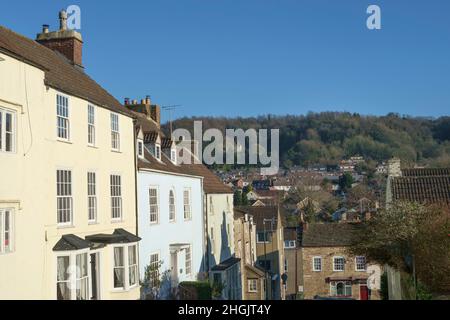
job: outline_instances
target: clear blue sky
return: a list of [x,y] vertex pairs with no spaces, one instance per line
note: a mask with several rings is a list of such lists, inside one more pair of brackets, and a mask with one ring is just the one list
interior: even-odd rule
[[[0,5],[0,24],[33,38],[44,22],[50,24],[51,31],[58,27],[58,11],[70,4],[78,4],[82,12],[81,32],[84,38],[84,62],[87,72],[120,100],[126,97],[139,99],[150,93],[154,102],[161,104],[183,104],[174,116],[207,115],[247,116],[265,114],[301,114],[310,111],[337,110],[373,114],[397,113],[430,116],[449,115],[450,105],[450,0],[415,1],[407,0],[372,1],[358,0],[266,0],[214,0],[86,1],[3,1]],[[382,31],[371,31],[366,28],[366,10],[369,4],[378,4],[382,10]]]

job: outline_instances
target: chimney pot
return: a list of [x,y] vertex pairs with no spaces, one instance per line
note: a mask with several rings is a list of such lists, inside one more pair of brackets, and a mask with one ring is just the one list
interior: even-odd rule
[[48,33],[49,31],[49,25],[47,24],[43,24],[42,29],[42,33]]
[[134,105],[138,104],[138,102],[135,98],[134,100],[133,98],[132,103]]
[[65,10],[61,10],[59,14],[60,26],[60,30],[67,30],[67,12],[66,14]]
[[146,99],[141,99],[141,104],[146,104]]
[[150,95],[147,95],[145,99],[147,105],[148,103],[150,105],[151,104]]
[[124,104],[127,105],[131,104],[130,103],[130,99],[129,98],[125,98],[124,100]]

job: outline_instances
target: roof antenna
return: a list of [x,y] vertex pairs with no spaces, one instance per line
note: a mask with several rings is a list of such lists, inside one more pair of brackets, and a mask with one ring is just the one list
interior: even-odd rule
[[165,105],[167,106],[162,106],[162,109],[168,111],[169,111],[169,115],[170,133],[170,137],[172,140],[172,134],[173,130],[172,123],[172,111],[177,109],[178,108],[182,106],[183,105]]

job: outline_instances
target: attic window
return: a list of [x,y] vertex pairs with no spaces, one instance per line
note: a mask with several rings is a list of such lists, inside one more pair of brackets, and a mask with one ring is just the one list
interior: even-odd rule
[[161,160],[161,148],[159,144],[156,144],[155,147],[155,155],[158,160]]

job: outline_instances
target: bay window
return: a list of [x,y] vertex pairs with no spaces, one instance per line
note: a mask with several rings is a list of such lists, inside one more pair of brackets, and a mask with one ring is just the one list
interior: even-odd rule
[[113,285],[114,289],[119,290],[128,290],[133,287],[137,285],[139,277],[138,275],[137,252],[137,244],[131,245],[122,245],[113,247]]
[[64,255],[57,256],[57,281],[56,285],[57,297],[58,300],[89,300],[89,295],[90,285],[89,283],[88,252],[82,252],[80,253],[71,253]]

